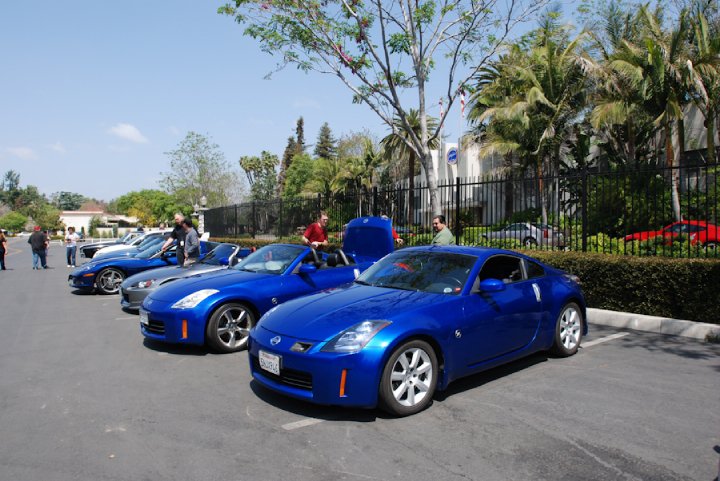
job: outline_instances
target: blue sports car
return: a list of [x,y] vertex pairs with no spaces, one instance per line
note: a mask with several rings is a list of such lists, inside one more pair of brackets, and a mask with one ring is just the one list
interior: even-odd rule
[[587,329],[585,301],[576,277],[520,254],[506,250],[452,246],[427,246],[403,249],[385,257],[366,271],[351,285],[288,302],[269,311],[251,331],[248,345],[251,373],[257,382],[280,393],[319,404],[382,408],[396,416],[415,414],[429,405],[436,390],[443,390],[455,379],[503,364],[538,351],[550,349],[560,357],[575,354]]
[[[162,241],[152,247],[130,256],[123,256],[112,258],[94,259],[74,269],[68,277],[69,287],[77,289],[91,291],[95,290],[102,294],[115,294],[119,292],[122,283],[127,277],[146,270],[173,265],[178,265],[173,247],[164,253],[161,251]],[[201,254],[205,254],[218,244],[201,241],[200,246]]]
[[180,279],[155,290],[144,300],[140,310],[140,325],[142,334],[147,338],[163,342],[202,345],[206,343],[219,352],[232,352],[246,348],[248,332],[262,315],[274,306],[298,297],[351,282],[374,262],[393,250],[393,240],[389,221],[375,217],[356,218],[348,224],[343,249],[331,254],[318,252],[306,246],[285,244],[274,244],[261,248],[230,269]]

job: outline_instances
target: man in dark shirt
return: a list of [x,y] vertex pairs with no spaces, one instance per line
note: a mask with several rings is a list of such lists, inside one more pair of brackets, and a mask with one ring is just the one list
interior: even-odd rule
[[185,258],[184,264],[177,264],[180,265],[188,266],[197,262],[200,254],[198,231],[195,229],[191,220],[185,219],[183,222],[183,228],[186,233],[184,250]]
[[28,239],[28,243],[31,245],[33,258],[33,269],[39,269],[38,260],[43,269],[48,269],[46,258],[46,251],[49,241],[45,233],[40,230],[40,226],[35,226],[34,231]]
[[177,241],[176,256],[178,265],[180,266],[184,265],[185,256],[184,253],[184,248],[186,232],[183,227],[183,222],[186,218],[180,213],[176,213],[174,217],[175,225],[169,237],[163,245],[161,250],[164,252],[172,245],[174,241]]

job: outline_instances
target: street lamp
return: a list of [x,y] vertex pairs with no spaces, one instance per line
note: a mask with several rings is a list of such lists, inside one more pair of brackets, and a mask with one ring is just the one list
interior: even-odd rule
[[203,194],[200,199],[200,206],[196,205],[194,206],[195,210],[198,214],[198,230],[201,235],[204,233],[205,227],[204,216],[204,212],[208,209],[206,208],[207,202],[207,197]]

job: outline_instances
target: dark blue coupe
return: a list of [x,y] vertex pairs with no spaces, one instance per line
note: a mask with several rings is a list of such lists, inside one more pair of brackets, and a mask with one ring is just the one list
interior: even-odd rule
[[376,261],[393,250],[393,240],[389,221],[375,217],[356,218],[348,224],[342,250],[332,253],[322,253],[305,246],[286,244],[274,244],[261,248],[230,269],[197,275],[178,280],[154,290],[145,299],[140,310],[140,325],[142,334],[147,338],[163,342],[200,345],[207,344],[219,352],[233,352],[246,347],[249,330],[263,314],[275,306],[298,297],[351,282]]
[[402,416],[417,413],[429,405],[436,390],[444,390],[451,381],[549,348],[560,357],[575,354],[587,330],[585,301],[576,277],[520,254],[506,250],[449,246],[433,246],[402,249],[385,257],[366,271],[351,285],[288,302],[269,311],[251,331],[248,346],[251,371],[256,382],[286,395],[320,404],[366,407],[380,406],[392,414]]
[[[123,281],[129,276],[151,269],[173,265],[178,265],[173,247],[165,253],[161,252],[162,241],[134,254],[127,256],[123,254],[113,258],[94,259],[74,269],[68,277],[68,283],[71,288],[89,291],[95,290],[102,294],[115,294],[119,292]],[[200,246],[201,254],[205,254],[218,244],[201,241]]]

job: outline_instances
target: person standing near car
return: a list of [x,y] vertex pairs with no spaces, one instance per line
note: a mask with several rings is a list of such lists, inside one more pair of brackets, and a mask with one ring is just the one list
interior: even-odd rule
[[42,233],[40,226],[34,226],[34,232],[29,236],[28,243],[31,245],[33,258],[33,270],[39,269],[38,260],[43,269],[47,269],[48,267],[46,257],[46,251],[49,242],[47,237],[43,231]]
[[199,238],[197,230],[194,227],[192,221],[188,219],[183,219],[183,228],[185,232],[184,253],[185,260],[183,264],[178,263],[178,265],[189,266],[197,262],[200,254]]
[[75,233],[74,227],[69,227],[67,233],[65,237],[66,250],[67,264],[68,267],[75,267],[76,263],[76,256],[77,242],[79,239],[79,235]]
[[7,243],[7,239],[3,232],[1,230],[0,233],[0,270],[6,270],[5,262],[4,258],[6,253],[8,249]]
[[316,222],[312,223],[305,231],[302,237],[302,243],[315,249],[320,250],[328,246],[328,235],[327,231],[328,217],[327,212],[321,211]]
[[183,222],[185,219],[184,215],[180,213],[176,213],[174,216],[175,224],[173,230],[170,234],[170,236],[163,245],[161,250],[164,252],[176,241],[177,242],[176,255],[178,265],[180,266],[184,265],[185,256],[184,255],[184,250],[186,233],[183,227]]
[[451,231],[446,225],[445,215],[438,215],[433,218],[432,223],[433,228],[436,233],[432,241],[432,245],[455,245],[455,239]]

